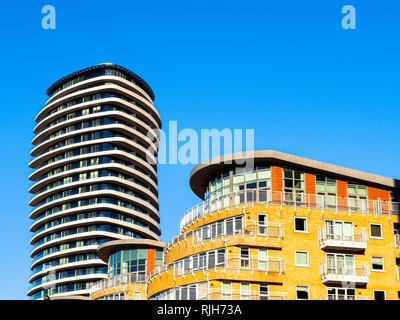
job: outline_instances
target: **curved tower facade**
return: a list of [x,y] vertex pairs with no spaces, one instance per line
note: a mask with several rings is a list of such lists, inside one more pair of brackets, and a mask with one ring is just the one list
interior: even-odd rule
[[160,115],[153,105],[154,93],[146,82],[134,73],[118,65],[105,63],[75,72],[55,82],[47,91],[49,99],[36,118],[35,136],[32,142],[34,147],[30,154],[35,158],[28,164],[34,171],[29,178],[33,183],[29,191],[34,195],[29,204],[34,208],[29,217],[33,220],[30,230],[32,234],[31,242],[33,246],[29,296],[35,299],[79,296],[89,296],[89,290],[94,283],[107,277],[107,264],[96,255],[98,246],[111,240],[146,239],[158,242],[161,231],[159,225],[157,177],[157,152],[156,137],[151,135],[152,129],[161,129]]

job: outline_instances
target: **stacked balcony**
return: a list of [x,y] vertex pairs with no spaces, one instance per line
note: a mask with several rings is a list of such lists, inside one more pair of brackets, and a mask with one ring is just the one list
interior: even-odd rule
[[368,231],[364,228],[360,228],[354,227],[352,233],[348,235],[331,232],[325,228],[320,228],[318,232],[318,236],[319,240],[320,248],[324,250],[337,250],[344,251],[361,252],[365,250],[367,246],[368,236]]
[[327,284],[347,284],[364,285],[368,283],[369,275],[369,264],[366,262],[357,262],[353,265],[349,267],[345,264],[341,265],[337,265],[331,264],[327,262],[321,262],[320,267],[320,271],[322,283]]

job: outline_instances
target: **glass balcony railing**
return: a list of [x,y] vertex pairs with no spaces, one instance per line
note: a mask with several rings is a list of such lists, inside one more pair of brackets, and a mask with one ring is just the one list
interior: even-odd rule
[[285,206],[300,207],[314,209],[355,212],[375,214],[399,215],[400,211],[400,203],[396,202],[377,200],[359,199],[322,195],[299,193],[287,193],[279,191],[274,191],[263,189],[253,189],[234,192],[209,200],[204,201],[189,209],[183,216],[180,223],[180,228],[181,232],[191,222],[205,215],[215,211],[224,209],[233,206],[248,203],[258,203]]

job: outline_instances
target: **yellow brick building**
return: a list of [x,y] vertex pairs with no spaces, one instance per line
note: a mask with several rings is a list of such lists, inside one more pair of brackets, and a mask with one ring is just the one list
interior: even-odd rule
[[[398,299],[400,290],[399,212],[400,181],[393,179],[269,150],[255,151],[251,158],[240,153],[212,159],[195,167],[191,172],[190,187],[204,201],[186,212],[181,221],[180,234],[169,242],[163,245],[163,263],[154,266],[153,270],[149,269],[142,290],[141,298],[170,300],[203,299],[223,300],[238,299],[265,300],[308,299],[351,300]],[[122,289],[111,286],[100,294],[98,289],[93,291],[92,300]],[[132,298],[134,282],[125,287],[125,299]],[[245,159],[247,166],[235,164]],[[118,250],[118,245],[112,245],[114,250]]]

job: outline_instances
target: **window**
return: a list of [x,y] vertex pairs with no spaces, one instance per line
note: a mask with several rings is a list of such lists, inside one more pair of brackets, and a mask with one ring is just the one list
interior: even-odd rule
[[308,252],[304,251],[296,251],[295,254],[295,265],[298,266],[307,266],[309,265],[308,258]]
[[220,267],[224,267],[225,263],[225,249],[219,249],[217,252],[217,266]]
[[248,268],[250,267],[250,263],[249,248],[241,248],[240,251],[240,262],[241,268]]
[[382,228],[381,224],[370,224],[370,230],[371,238],[375,238],[382,239]]
[[162,266],[163,264],[163,251],[157,250],[156,249],[155,256],[155,266]]
[[325,224],[326,238],[329,240],[336,240],[343,241],[341,240],[349,241],[353,241],[354,237],[353,230],[353,224],[352,222],[340,221],[329,220],[325,220]]
[[295,217],[295,231],[298,232],[307,232],[307,218],[297,217]]
[[372,262],[372,270],[375,271],[384,271],[384,266],[383,257],[373,257],[371,258]]
[[[271,176],[270,167],[260,166],[255,167],[257,168],[243,168],[239,167],[234,170],[233,181],[233,192],[238,192],[238,198],[241,204],[242,203],[247,201],[250,202],[256,201],[263,202],[267,201],[268,197],[268,193],[270,189],[271,185]],[[243,191],[248,190],[245,192]]]
[[259,252],[258,259],[258,269],[261,270],[267,270],[267,259],[268,253],[267,249],[261,248],[259,248],[258,251]]
[[139,276],[140,275],[145,275],[146,271],[147,249],[133,249],[129,250],[122,250],[115,253],[110,256],[109,267],[109,276],[112,277],[118,274],[135,273]]
[[317,175],[316,178],[316,190],[317,192],[328,193],[332,193],[336,194],[336,179],[334,179],[327,177],[319,175]]
[[201,253],[175,262],[173,267],[178,275],[188,274],[189,273],[196,272],[209,269],[212,269],[216,267],[223,267],[225,263],[225,249],[220,249],[216,251],[210,251]]
[[232,287],[231,282],[222,282],[222,300],[231,300],[232,298]]
[[170,289],[157,294],[151,299],[158,300],[195,300],[200,299],[204,297],[204,292],[206,289],[206,283],[197,283],[199,284],[186,285]]
[[261,235],[267,235],[267,215],[265,214],[258,214],[258,233]]
[[227,219],[209,224],[194,230],[194,239],[195,243],[207,240],[218,237],[231,235],[241,233],[243,228],[243,216],[235,216],[237,217]]
[[336,183],[336,179],[329,178],[324,176],[317,175],[316,178],[317,205],[318,208],[335,208],[336,206],[336,194],[337,190]]
[[309,287],[307,286],[296,286],[296,299],[299,300],[309,300]]
[[368,207],[367,198],[367,187],[364,185],[360,185],[352,183],[348,183],[347,185],[348,203],[349,209],[355,211],[359,211],[364,212],[366,211]]
[[355,289],[351,288],[327,288],[328,295],[327,298],[329,300],[356,300],[356,294]]
[[305,187],[305,176],[304,172],[299,171],[285,168],[283,171],[284,196],[284,201],[285,199],[286,204],[293,204],[293,202],[299,203],[298,202],[302,203],[306,200],[304,199]]
[[260,300],[268,300],[268,285],[266,285],[260,284],[259,287],[259,292]]
[[196,284],[192,285],[189,285],[188,289],[189,291],[189,300],[196,300],[197,294],[197,288]]
[[400,202],[400,193],[398,193],[394,191],[390,191],[390,201],[393,202]]
[[240,300],[250,300],[250,283],[241,283],[240,286]]
[[374,300],[385,300],[385,291],[381,290],[383,291],[378,290],[374,290]]
[[141,292],[139,291],[135,291],[134,294],[134,300],[141,300]]
[[354,255],[332,254],[327,254],[327,273],[329,274],[344,275],[354,275],[355,273],[355,257]]
[[[210,181],[210,191],[209,193],[207,189],[206,196],[210,196],[210,200],[214,200],[214,199],[222,197],[222,196],[230,193],[230,179],[229,172],[227,172],[215,178]],[[225,200],[229,200],[227,196]]]

